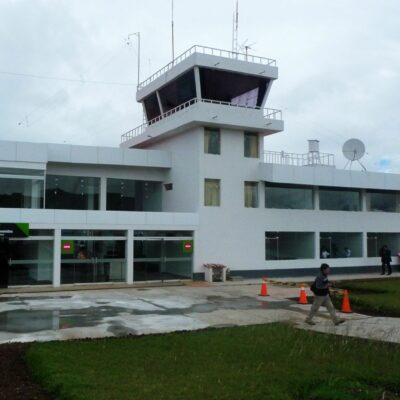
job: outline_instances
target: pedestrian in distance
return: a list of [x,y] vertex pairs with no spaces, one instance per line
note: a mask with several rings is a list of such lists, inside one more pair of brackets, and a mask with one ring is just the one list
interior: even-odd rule
[[328,281],[328,276],[330,273],[330,266],[324,262],[320,267],[320,271],[310,288],[314,295],[314,300],[309,313],[305,321],[308,325],[315,325],[315,322],[313,322],[313,318],[318,311],[321,306],[325,306],[329,313],[334,324],[338,325],[346,321],[345,319],[339,318],[336,313],[335,309],[331,301],[329,289],[333,285]]
[[387,267],[387,275],[391,275],[392,274],[391,263],[392,261],[391,252],[387,245],[385,245],[380,249],[380,253],[379,254],[381,258],[382,268],[381,276],[385,274],[385,267]]

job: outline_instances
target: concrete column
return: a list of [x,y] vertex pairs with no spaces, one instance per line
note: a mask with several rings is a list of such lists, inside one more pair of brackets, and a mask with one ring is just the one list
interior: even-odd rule
[[100,210],[106,210],[107,189],[107,178],[105,177],[101,177],[100,180]]
[[314,258],[317,260],[319,260],[320,256],[320,232],[318,231],[315,232],[314,241]]
[[143,123],[148,122],[148,119],[146,109],[144,104],[142,101],[143,115]]
[[53,286],[58,288],[61,284],[61,229],[55,229],[54,231],[53,252]]
[[368,245],[367,232],[362,232],[362,257],[367,258],[368,256]]
[[157,98],[161,114],[162,116],[164,113],[164,112],[161,100],[158,89],[156,92],[156,94]]
[[266,92],[262,101],[261,106],[260,108],[262,109],[264,108],[268,97],[271,89],[272,87],[273,80],[271,79],[267,87]]
[[367,194],[365,189],[362,189],[361,192],[361,211],[365,212],[366,210],[367,212]]
[[314,206],[314,210],[319,210],[319,188],[318,186],[314,186],[313,189],[313,196]]
[[200,99],[202,98],[201,87],[200,75],[199,68],[200,67],[196,66],[194,68],[195,79],[196,95],[196,96],[199,100]]
[[258,184],[259,202],[259,208],[265,208],[265,181],[264,183],[263,181]]
[[126,281],[129,285],[133,283],[134,275],[133,267],[134,257],[134,232],[132,229],[128,229],[126,233]]

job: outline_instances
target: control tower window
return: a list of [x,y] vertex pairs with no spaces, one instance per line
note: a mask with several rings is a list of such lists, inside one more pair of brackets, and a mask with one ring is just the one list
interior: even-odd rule
[[258,158],[259,156],[259,138],[257,133],[245,132],[244,135],[244,156],[247,157],[254,158]]
[[167,112],[176,107],[196,97],[196,90],[195,86],[194,69],[184,74],[179,77],[178,78],[159,90],[159,93],[162,105],[163,111]]
[[238,106],[255,107],[260,107],[264,97],[270,80],[266,78],[247,75],[205,68],[200,68],[201,93],[203,98],[206,99],[227,102]]
[[158,102],[156,93],[154,93],[144,99],[144,108],[145,106],[147,120],[149,121],[157,117],[161,114],[160,108]]
[[209,154],[214,154],[219,155],[220,153],[220,131],[219,129],[211,128],[205,128],[204,133],[204,153]]

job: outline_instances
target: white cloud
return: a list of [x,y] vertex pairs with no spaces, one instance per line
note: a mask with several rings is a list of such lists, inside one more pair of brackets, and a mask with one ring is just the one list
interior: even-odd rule
[[[305,152],[308,138],[320,138],[322,151],[335,153],[338,168],[346,163],[341,154],[341,145],[349,137],[358,137],[365,142],[368,154],[363,160],[368,169],[379,169],[379,160],[390,157],[392,171],[400,172],[400,152],[396,149],[400,118],[397,108],[400,90],[400,43],[399,39],[400,7],[398,0],[379,2],[372,0],[339,0],[332,2],[317,0],[282,0],[278,2],[267,2],[260,0],[241,0],[240,5],[239,41],[255,42],[255,54],[277,59],[281,77],[274,85],[267,106],[284,109],[286,132],[266,138],[267,149]],[[79,79],[136,83],[136,46],[126,46],[124,38],[129,34],[140,30],[142,39],[142,79],[167,63],[171,58],[170,2],[163,0],[84,0],[1,0],[0,5],[2,20],[0,27],[0,71],[7,71]],[[141,123],[141,107],[134,102],[135,88],[127,86],[110,86],[12,77],[0,74],[0,138],[9,139],[111,145],[118,145],[121,134]],[[234,0],[211,1],[175,0],[176,55],[195,43],[229,49],[231,45],[231,28]]]

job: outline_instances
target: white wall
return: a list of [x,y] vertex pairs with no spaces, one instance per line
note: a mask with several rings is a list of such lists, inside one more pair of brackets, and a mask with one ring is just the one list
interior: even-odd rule
[[57,163],[49,163],[47,167],[47,175],[85,176],[90,177],[101,177],[123,179],[141,180],[164,181],[166,175],[167,169],[155,168],[134,167],[90,165],[79,164]]
[[162,200],[163,204],[162,209],[167,212],[197,212],[199,207],[200,186],[199,183],[199,172],[200,154],[204,145],[203,138],[203,128],[193,128],[177,136],[172,137],[167,140],[150,145],[152,149],[160,149],[170,151],[172,156],[171,161],[171,169],[166,171],[164,183],[173,183],[173,190],[166,190],[163,187]]

